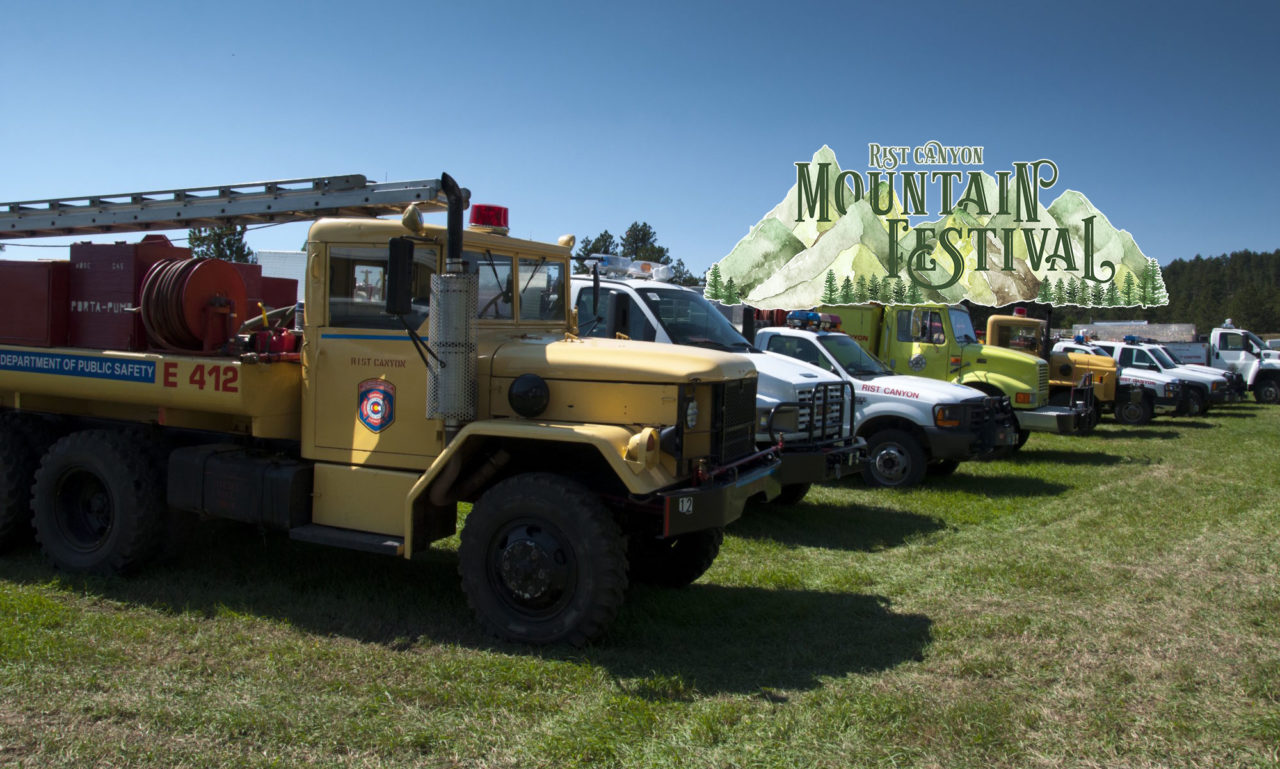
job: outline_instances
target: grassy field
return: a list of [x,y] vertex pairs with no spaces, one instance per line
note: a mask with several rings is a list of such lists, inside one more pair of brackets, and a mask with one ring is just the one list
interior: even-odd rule
[[636,587],[606,640],[586,650],[536,650],[490,641],[475,629],[458,586],[454,540],[414,563],[308,546],[231,525],[205,525],[183,559],[127,580],[71,577],[54,572],[32,548],[0,558],[0,765],[61,766],[414,766],[1017,767],[1278,766],[1280,757],[1280,409],[1246,404],[1221,408],[1206,419],[1159,420],[1143,429],[1105,425],[1087,440],[1035,436],[1013,461],[966,465],[953,477],[909,493],[871,490],[854,483],[817,489],[794,508],[754,508],[729,530],[721,557],[702,581],[677,592]]

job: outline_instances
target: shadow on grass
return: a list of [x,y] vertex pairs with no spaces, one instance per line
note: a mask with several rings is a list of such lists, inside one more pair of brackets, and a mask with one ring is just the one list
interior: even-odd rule
[[1209,416],[1204,417],[1185,417],[1165,418],[1160,420],[1160,425],[1175,428],[1206,429],[1214,429],[1214,425],[1205,421]]
[[695,584],[677,591],[634,587],[605,644],[587,650],[586,658],[621,678],[645,678],[632,693],[652,699],[689,699],[689,687],[702,694],[759,692],[769,697],[768,689],[808,689],[820,686],[822,678],[884,671],[910,661],[919,661],[931,639],[931,620],[924,615],[895,613],[887,599],[871,595]]
[[[43,585],[55,580],[77,594],[95,596],[172,615],[194,613],[212,619],[246,617],[280,623],[317,636],[339,636],[398,650],[439,643],[539,657],[589,660],[622,677],[661,675],[696,684],[701,692],[752,692],[770,688],[807,688],[819,685],[821,677],[880,670],[920,657],[930,638],[931,622],[926,616],[892,613],[885,598],[864,595],[696,584],[677,591],[634,586],[606,638],[586,650],[529,647],[495,641],[479,630],[459,586],[456,552],[433,550],[414,562],[288,541],[286,537],[218,521],[199,526],[196,538],[175,562],[153,566],[130,578],[66,575],[49,567],[33,545],[0,557],[0,581]],[[671,698],[680,694],[659,681],[644,696]]]
[[1071,451],[1040,449],[1030,449],[1024,448],[1013,456],[1014,461],[1027,462],[1041,462],[1057,464],[1082,465],[1111,465],[1123,463],[1127,461],[1124,457],[1096,451]]
[[945,528],[945,524],[936,518],[879,507],[851,506],[847,507],[821,504],[801,504],[786,506],[752,503],[741,518],[729,526],[728,532],[743,538],[774,541],[789,545],[855,551],[873,551],[894,547],[913,537],[926,534]]
[[[1122,439],[1126,440],[1133,439],[1155,439],[1159,440],[1176,439],[1182,434],[1178,431],[1171,429],[1157,429],[1153,426],[1139,427],[1118,426],[1116,430],[1096,430],[1087,437],[1091,439],[1112,440]],[[1170,423],[1162,420],[1157,427],[1161,427]]]
[[[1074,488],[1068,485],[1033,477],[1010,475],[981,475],[965,474],[962,469],[953,475],[941,478],[931,478],[926,482],[930,490],[948,490],[961,491],[981,496],[994,497],[1023,497],[1054,496]],[[1013,461],[1017,461],[1016,454]]]
[[1240,407],[1236,404],[1229,404],[1225,406],[1218,406],[1211,410],[1207,416],[1210,418],[1217,418],[1221,417],[1228,418],[1254,418],[1258,416],[1257,412],[1253,409],[1245,410],[1235,410]]

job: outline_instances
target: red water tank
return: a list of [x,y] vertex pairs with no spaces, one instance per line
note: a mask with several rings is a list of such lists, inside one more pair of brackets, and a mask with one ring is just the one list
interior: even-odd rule
[[68,344],[74,347],[141,351],[147,348],[146,334],[138,312],[140,290],[145,276],[150,267],[162,259],[184,259],[190,257],[190,249],[173,246],[165,235],[153,234],[132,245],[122,242],[111,244],[80,243],[71,245],[70,258]]

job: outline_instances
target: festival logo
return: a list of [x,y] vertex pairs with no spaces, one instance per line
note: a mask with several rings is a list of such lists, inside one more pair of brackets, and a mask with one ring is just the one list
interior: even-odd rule
[[869,145],[867,173],[841,169],[831,148],[823,146],[809,162],[795,162],[796,182],[784,199],[749,230],[728,255],[712,266],[707,278],[706,297],[729,304],[744,303],[764,310],[873,302],[1002,305],[1022,301],[1091,307],[1165,305],[1168,297],[1157,260],[1145,256],[1127,230],[1118,229],[1079,192],[1067,189],[1045,208],[1039,197],[1059,181],[1059,166],[1048,159],[1017,163],[992,175],[981,170],[984,147],[950,147],[932,141],[918,147]]
[[358,418],[372,432],[379,433],[391,425],[394,419],[395,386],[389,381],[378,379],[368,379],[358,384]]

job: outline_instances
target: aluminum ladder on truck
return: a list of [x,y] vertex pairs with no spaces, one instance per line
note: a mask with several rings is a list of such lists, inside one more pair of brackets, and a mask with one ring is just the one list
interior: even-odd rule
[[39,237],[181,229],[230,225],[270,224],[309,220],[333,216],[376,216],[401,213],[405,205],[416,203],[425,211],[447,209],[447,202],[439,180],[426,180],[370,184],[364,175],[347,175],[156,191],[0,203],[0,240]]

